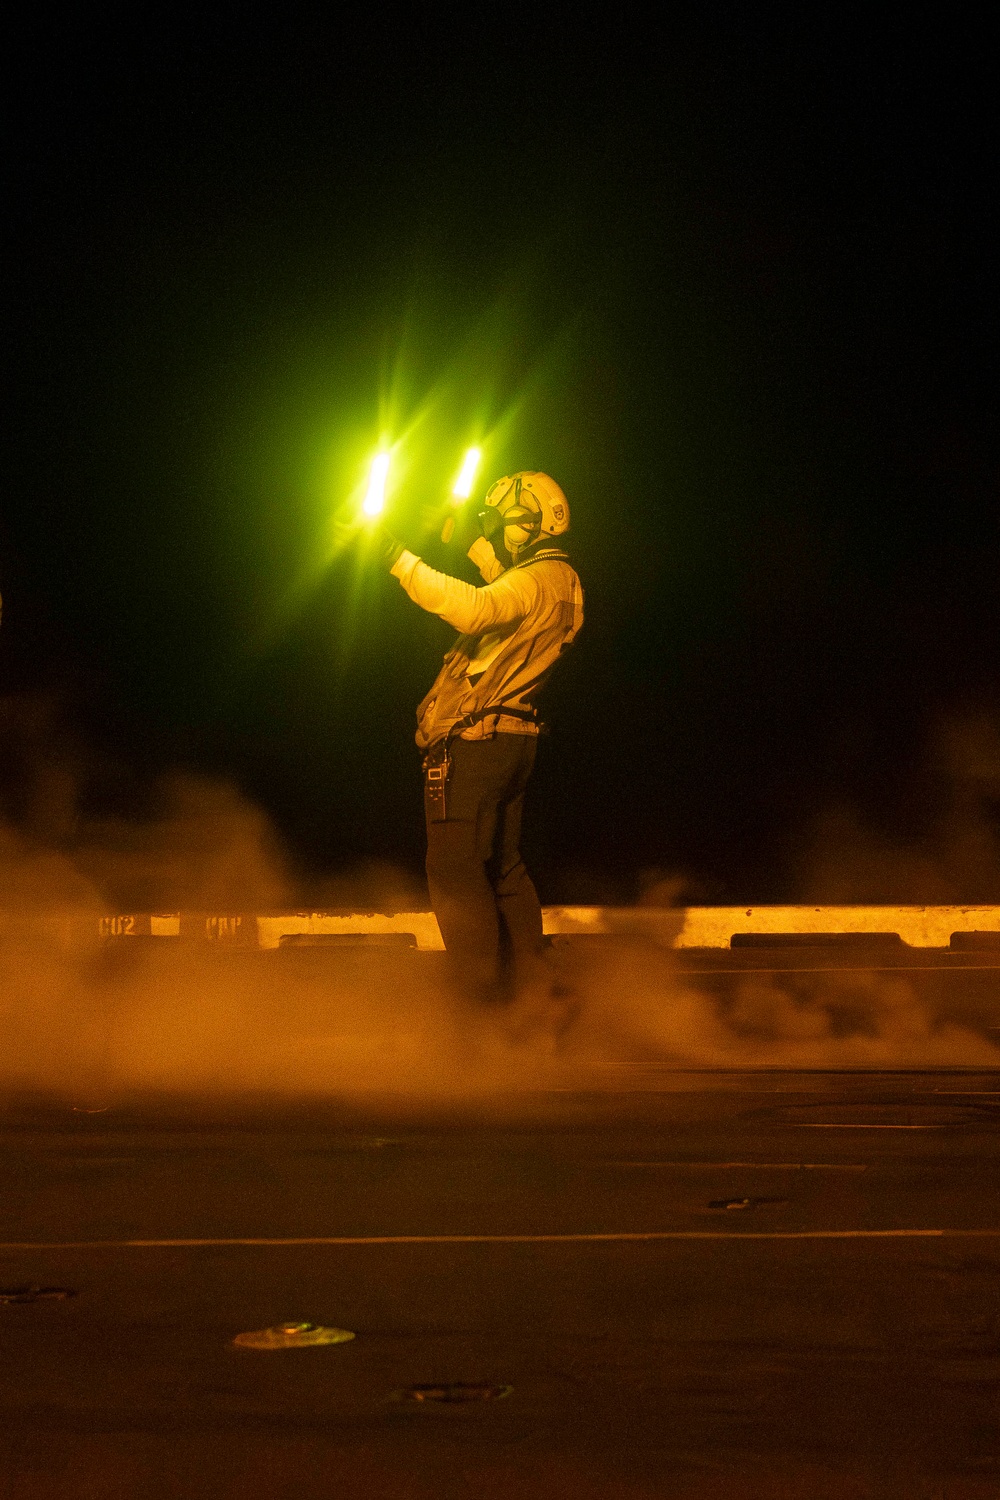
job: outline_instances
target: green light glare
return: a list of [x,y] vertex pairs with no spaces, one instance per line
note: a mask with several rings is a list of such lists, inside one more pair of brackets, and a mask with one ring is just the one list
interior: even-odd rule
[[460,472],[452,490],[452,495],[456,502],[460,503],[468,499],[471,493],[474,479],[480,463],[482,451],[478,446],[472,446],[466,453]]
[[385,507],[385,492],[391,457],[388,452],[381,451],[372,459],[368,488],[362,507],[363,514],[367,517],[374,518],[381,515]]
[[[530,430],[546,431],[546,409],[566,384],[572,330],[564,325],[532,338],[526,300],[509,287],[463,327],[441,336],[442,310],[415,295],[410,309],[396,314],[392,333],[372,368],[371,340],[359,339],[346,360],[339,342],[302,365],[294,398],[282,390],[284,425],[274,423],[278,402],[272,402],[273,456],[268,454],[268,487],[284,498],[271,504],[275,589],[259,605],[249,636],[257,650],[274,646],[336,568],[331,633],[343,654],[359,649],[384,613],[381,574],[373,533],[379,519],[417,553],[438,543],[444,520],[503,471],[531,465],[539,452]],[[265,493],[260,471],[253,481]]]

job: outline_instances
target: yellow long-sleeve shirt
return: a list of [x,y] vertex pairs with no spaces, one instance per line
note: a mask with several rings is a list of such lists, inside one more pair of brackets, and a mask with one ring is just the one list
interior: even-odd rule
[[564,650],[570,645],[583,624],[583,595],[580,581],[565,555],[556,547],[549,547],[527,560],[504,571],[486,539],[479,539],[468,552],[486,581],[478,588],[431,568],[412,553],[404,551],[391,571],[416,604],[455,627],[460,633],[430,691],[418,708],[417,743],[424,749],[448,735],[462,719],[473,716],[475,721],[458,732],[466,739],[482,739],[497,733],[538,733],[537,723],[523,716],[534,714],[536,695]]

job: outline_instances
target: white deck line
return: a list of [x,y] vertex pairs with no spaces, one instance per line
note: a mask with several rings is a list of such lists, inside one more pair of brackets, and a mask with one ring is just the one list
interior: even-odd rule
[[484,1245],[529,1244],[637,1243],[677,1241],[763,1241],[946,1238],[1000,1238],[1000,1229],[930,1229],[767,1231],[698,1231],[609,1232],[566,1234],[347,1236],[329,1237],[277,1237],[187,1238],[144,1240],[105,1240],[66,1242],[0,1242],[0,1252],[126,1249],[256,1247],[265,1248]]
[[799,1171],[820,1170],[866,1172],[869,1166],[864,1164],[738,1162],[714,1162],[614,1160],[602,1159],[595,1164],[615,1167],[658,1168],[688,1168],[725,1170],[794,1170]]

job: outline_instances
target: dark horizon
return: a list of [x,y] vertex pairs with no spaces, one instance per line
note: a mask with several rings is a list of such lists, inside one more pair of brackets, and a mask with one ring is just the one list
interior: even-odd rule
[[[528,851],[545,900],[631,899],[659,872],[684,876],[691,899],[756,903],[867,885],[887,898],[1000,900],[1000,620],[993,242],[995,106],[985,25],[969,14],[928,11],[915,20],[878,5],[855,17],[693,10],[640,33],[564,32],[544,15],[509,39],[420,17],[316,22],[314,33],[209,20],[23,21],[13,57],[6,493],[0,512],[1,659],[6,815],[72,850],[74,822],[32,824],[24,787],[38,761],[75,767],[79,818],[150,816],[159,778],[180,768],[231,782],[272,816],[306,881],[376,859],[419,870],[423,834],[412,716],[452,632],[421,615],[373,564],[358,581],[349,558],[311,575],[326,525],[383,435],[409,434],[410,471],[393,504],[392,525],[416,541],[472,438],[489,434],[482,482],[516,468],[545,468],[562,483],[573,507],[572,553],[587,592],[587,625],[545,703],[552,729],[531,792],[537,810]],[[31,701],[60,705],[48,728],[25,718]]]

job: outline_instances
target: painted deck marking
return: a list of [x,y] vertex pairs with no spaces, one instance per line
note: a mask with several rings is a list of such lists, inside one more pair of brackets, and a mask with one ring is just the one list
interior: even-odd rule
[[1000,1238],[1000,1228],[982,1229],[859,1229],[788,1231],[672,1231],[489,1235],[411,1235],[387,1236],[182,1238],[141,1240],[104,1240],[69,1242],[0,1242],[0,1252],[75,1250],[244,1247],[255,1248],[487,1245],[522,1244],[642,1243],[676,1241],[764,1241],[943,1238]]
[[868,1165],[860,1164],[737,1162],[692,1162],[608,1160],[597,1164],[618,1167],[659,1167],[678,1168],[721,1169],[802,1170],[821,1170],[865,1172]]

